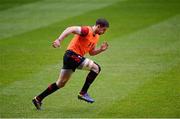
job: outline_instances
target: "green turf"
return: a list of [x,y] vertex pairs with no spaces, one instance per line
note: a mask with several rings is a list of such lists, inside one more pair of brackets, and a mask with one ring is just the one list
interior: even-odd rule
[[[0,21],[0,59],[1,57],[0,66],[0,117],[83,117],[180,117],[180,80],[179,82],[180,74],[180,22],[180,2],[177,0],[128,0],[121,1],[115,0],[110,2],[106,0],[102,3],[103,0],[86,2],[82,0],[69,4],[70,0],[56,1],[45,0],[36,2],[28,0],[29,2],[18,5],[14,4],[13,7],[6,6],[0,12],[0,17],[4,16]],[[68,37],[63,43],[61,48],[55,49],[51,48],[51,43],[59,34],[66,27],[70,25],[84,25],[88,24],[92,25],[98,17],[106,17],[110,22],[110,28],[100,41],[107,40],[110,46],[107,52],[95,57],[89,57],[102,65],[102,71],[100,75],[89,90],[91,96],[97,101],[93,104],[88,104],[77,100],[77,94],[80,90],[87,72],[83,71],[77,71],[64,89],[60,90],[45,100],[43,106],[44,110],[40,111],[36,111],[31,102],[32,97],[44,90],[48,85],[56,80],[62,63],[62,57],[69,41],[72,36]],[[42,14],[45,12],[51,11],[53,14]],[[20,14],[14,14],[14,12],[20,11]],[[71,5],[68,7],[63,7],[63,5]],[[45,20],[38,20],[41,18],[45,18]],[[43,5],[37,8],[33,7]]]
[[[96,2],[96,0],[87,1],[77,0],[73,2],[74,1],[68,0],[53,0],[53,2],[50,0],[46,0],[35,2],[32,0],[30,4],[16,5],[18,6],[11,9],[0,11],[0,25],[1,25],[0,29],[1,35],[0,33],[0,38],[5,38],[16,35],[21,34],[28,31],[47,26],[53,23],[65,20],[71,17],[79,15],[89,11],[99,9],[106,6],[110,5],[116,2],[117,0],[110,1],[106,0],[99,0],[99,2]],[[103,3],[100,2],[104,1],[103,2]],[[80,21],[77,22],[80,23]]]
[[11,8],[19,6],[30,3],[36,2],[39,0],[1,0],[0,3],[0,10],[3,11],[1,10],[6,10]]

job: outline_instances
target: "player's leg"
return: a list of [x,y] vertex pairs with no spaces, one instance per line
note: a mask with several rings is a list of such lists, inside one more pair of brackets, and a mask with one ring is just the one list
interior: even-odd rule
[[86,79],[85,83],[84,84],[83,88],[82,88],[80,93],[82,94],[86,93],[89,87],[93,82],[97,76],[100,72],[101,70],[100,66],[96,63],[89,59],[85,59],[85,61],[81,64],[81,68],[82,70],[86,70],[90,71],[87,76]]
[[67,82],[70,78],[73,72],[71,69],[63,69],[62,68],[61,73],[59,76],[58,80],[56,81],[56,85],[60,88],[64,87]]
[[91,98],[90,97],[87,93],[88,90],[90,86],[93,82],[99,73],[100,73],[101,69],[99,65],[91,60],[86,58],[81,64],[79,67],[79,69],[87,70],[90,71],[86,78],[85,82],[81,90],[79,95],[78,96],[79,99],[82,99],[88,102],[92,102],[91,103],[95,101]]
[[66,83],[69,79],[73,71],[69,69],[62,69],[59,76],[58,80],[54,83],[53,83],[50,85],[49,85],[47,89],[46,89],[40,94],[33,99],[33,102],[37,109],[41,109],[41,104],[43,103],[41,103],[44,98],[56,91],[60,88],[64,87]]

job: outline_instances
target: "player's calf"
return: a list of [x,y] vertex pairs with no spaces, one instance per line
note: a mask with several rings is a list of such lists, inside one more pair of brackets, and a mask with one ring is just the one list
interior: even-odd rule
[[100,65],[95,62],[94,63],[94,67],[92,67],[91,71],[93,71],[97,73],[98,75],[100,73],[101,69]]
[[87,74],[86,80],[80,92],[80,95],[82,95],[86,94],[90,86],[93,82],[100,72],[101,70],[100,66],[96,63],[94,63],[94,67],[92,67],[92,71],[91,69],[88,75]]

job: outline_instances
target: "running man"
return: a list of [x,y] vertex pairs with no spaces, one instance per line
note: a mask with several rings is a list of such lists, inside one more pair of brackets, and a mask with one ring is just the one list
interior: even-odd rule
[[90,103],[92,103],[95,101],[88,94],[87,92],[90,86],[93,82],[101,70],[100,66],[95,62],[89,59],[84,57],[85,54],[88,53],[92,56],[96,55],[108,49],[108,45],[107,42],[103,42],[99,48],[95,47],[99,39],[99,35],[100,35],[104,34],[107,29],[108,29],[109,25],[108,21],[105,19],[99,18],[101,19],[97,19],[96,24],[93,26],[73,26],[66,28],[56,40],[52,44],[54,48],[56,48],[60,47],[61,43],[68,35],[73,34],[74,34],[74,36],[71,41],[64,55],[63,60],[63,66],[60,73],[58,80],[54,83],[53,83],[45,90],[40,94],[38,96],[34,97],[32,101],[35,106],[38,110],[41,109],[42,101],[44,98],[61,88],[63,88],[67,82],[70,78],[73,72],[77,69],[88,70],[89,72],[87,76],[84,84],[81,90],[78,95],[78,99],[83,100]]

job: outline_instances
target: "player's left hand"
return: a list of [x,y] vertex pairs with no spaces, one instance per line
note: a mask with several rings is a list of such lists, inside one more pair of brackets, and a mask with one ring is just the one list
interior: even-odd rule
[[100,49],[103,51],[107,50],[108,48],[108,43],[107,42],[103,42],[101,45]]

